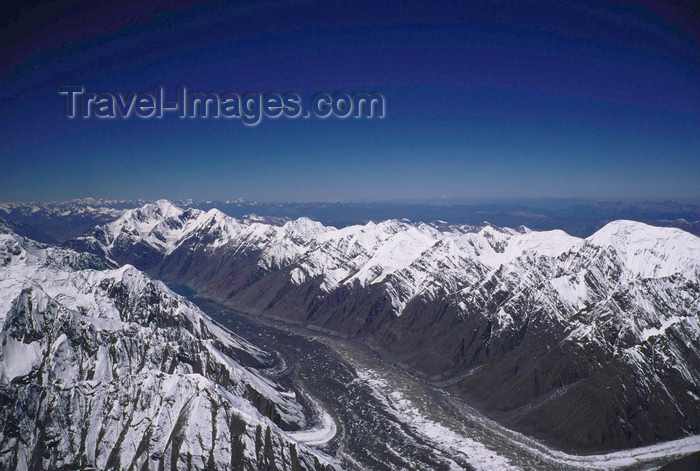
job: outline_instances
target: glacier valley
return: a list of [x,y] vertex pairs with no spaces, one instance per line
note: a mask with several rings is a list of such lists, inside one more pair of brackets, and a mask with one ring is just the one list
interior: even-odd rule
[[121,211],[106,222],[60,245],[40,243],[17,234],[9,222],[0,225],[0,388],[3,401],[0,464],[11,469],[653,469],[700,449],[700,238],[682,230],[624,220],[612,221],[585,239],[553,231],[390,220],[333,228],[307,218],[230,217],[217,210],[186,209],[164,200]]

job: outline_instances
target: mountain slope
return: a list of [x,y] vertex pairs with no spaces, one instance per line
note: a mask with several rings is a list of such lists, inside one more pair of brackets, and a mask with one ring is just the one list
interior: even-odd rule
[[117,219],[123,212],[127,208],[139,207],[146,202],[140,201],[96,200],[92,198],[56,202],[0,202],[0,218],[5,218],[13,221],[16,226],[14,232],[37,241],[50,243],[63,242],[86,231],[96,224],[103,224]]
[[698,432],[700,425],[700,239],[684,231],[628,221],[613,221],[585,240],[557,231],[538,232],[484,226],[454,226],[393,220],[335,229],[304,218],[284,223],[251,216],[238,221],[218,211],[183,210],[163,200],[126,212],[117,220],[70,241],[71,247],[105,255],[120,263],[133,263],[159,278],[187,283],[202,293],[232,306],[352,337],[360,337],[401,363],[459,391],[506,424],[573,450],[603,450],[647,444]]
[[296,401],[294,392],[286,391],[260,374],[256,368],[269,363],[269,355],[216,325],[196,307],[130,265],[114,268],[97,257],[34,242],[5,230],[0,233],[0,401],[0,467],[11,469],[70,469],[90,467],[101,469],[276,469],[301,465],[308,469],[327,469],[328,459],[291,439],[285,430],[297,430],[306,426],[302,408]]

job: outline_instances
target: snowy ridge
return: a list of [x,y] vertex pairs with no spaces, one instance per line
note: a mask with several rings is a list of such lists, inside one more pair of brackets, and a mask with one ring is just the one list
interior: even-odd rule
[[[470,315],[470,306],[483,304],[483,286],[508,293],[508,298],[493,315],[497,330],[517,327],[510,312],[534,293],[539,293],[536,302],[557,321],[570,318],[588,306],[596,306],[596,310],[618,312],[625,322],[630,322],[637,339],[644,341],[652,329],[669,324],[663,312],[684,312],[686,321],[696,323],[697,294],[678,279],[700,284],[700,239],[679,229],[654,227],[631,221],[612,222],[587,239],[572,237],[559,230],[540,232],[497,228],[488,224],[480,227],[441,226],[392,220],[337,229],[303,218],[281,224],[272,224],[257,216],[238,221],[218,211],[181,210],[165,199],[127,212],[117,220],[77,239],[109,256],[119,247],[132,247],[144,243],[165,257],[186,242],[196,240],[198,246],[230,253],[253,253],[260,268],[270,271],[288,269],[291,283],[299,285],[319,278],[321,289],[328,293],[342,286],[382,285],[398,316],[412,300],[448,298],[461,315]],[[624,282],[633,308],[622,309],[609,303]],[[572,326],[572,340],[595,335],[588,316],[586,325]],[[678,286],[679,296],[671,298],[664,293],[670,283]]]
[[[520,278],[527,278],[532,270],[528,265],[550,265],[550,289],[559,296],[552,304],[560,302],[574,309],[594,300],[579,278],[572,277],[572,268],[581,269],[583,254],[590,259],[612,258],[611,263],[621,263],[627,279],[665,278],[676,275],[696,282],[700,275],[700,239],[679,229],[659,228],[629,221],[612,222],[587,239],[572,237],[559,230],[537,232],[526,229],[502,229],[489,225],[479,227],[434,225],[394,220],[351,226],[339,229],[303,218],[281,224],[270,223],[261,218],[253,217],[238,220],[213,209],[207,212],[192,209],[182,210],[164,199],[126,212],[119,219],[77,239],[110,256],[119,246],[129,247],[143,243],[166,256],[194,237],[209,249],[224,249],[236,253],[257,252],[258,265],[265,270],[290,269],[292,283],[299,284],[318,278],[325,293],[356,282],[361,286],[379,284],[385,286],[398,315],[416,297],[432,298],[471,289],[476,282],[498,271],[520,271]],[[454,299],[457,306],[464,300]]]
[[611,247],[630,272],[642,278],[662,278],[681,273],[691,279],[698,276],[700,264],[700,247],[699,238],[680,229],[656,227],[637,222],[620,220],[610,223],[587,239],[588,243],[602,247]]
[[[236,460],[240,463],[276,462],[276,467],[290,466],[290,447],[298,444],[298,460],[308,469],[326,469],[328,459],[298,443],[278,426],[305,427],[305,419],[294,393],[281,388],[250,366],[243,366],[238,358],[263,364],[268,354],[217,325],[191,303],[129,265],[110,269],[96,257],[37,243],[11,233],[0,234],[0,384],[6,401],[13,397],[21,406],[4,408],[0,416],[0,424],[14,424],[0,427],[0,467],[14,469],[77,467],[157,469],[161,467],[222,468]],[[263,457],[256,443],[257,426],[263,427],[272,450]],[[47,452],[36,452],[48,442],[53,443]]]

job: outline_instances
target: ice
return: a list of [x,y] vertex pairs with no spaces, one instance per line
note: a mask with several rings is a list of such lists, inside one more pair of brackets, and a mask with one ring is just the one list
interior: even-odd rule
[[634,221],[620,220],[610,223],[588,238],[587,242],[598,246],[609,247],[616,251],[626,268],[641,277],[648,278],[659,278],[682,273],[695,278],[700,271],[700,238],[682,230],[674,228],[661,228]]
[[20,377],[29,374],[41,361],[43,356],[41,343],[37,341],[28,344],[18,341],[11,337],[4,338],[4,344],[0,352],[2,356],[0,376],[0,381],[11,381],[16,377]]
[[[401,422],[407,424],[410,428],[449,456],[456,454],[462,455],[471,466],[478,470],[516,470],[521,469],[512,464],[507,458],[488,448],[483,444],[425,417],[417,407],[399,391],[393,390],[387,382],[377,374],[369,370],[357,369],[358,379],[366,382],[373,390],[376,397],[386,404],[387,408],[393,412]],[[451,469],[461,469],[454,462]]]
[[327,443],[335,437],[337,433],[337,427],[335,422],[331,416],[326,411],[322,411],[321,416],[321,423],[318,427],[308,430],[297,432],[291,432],[290,436],[295,440],[310,446],[320,446]]

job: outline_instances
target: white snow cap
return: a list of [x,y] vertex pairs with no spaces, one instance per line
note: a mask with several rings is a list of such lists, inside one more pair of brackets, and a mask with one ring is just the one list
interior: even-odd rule
[[684,274],[694,278],[700,271],[700,238],[680,229],[651,226],[643,223],[626,220],[618,220],[609,223],[587,239],[590,244],[602,247],[611,247],[617,254],[628,270],[643,278],[659,278],[677,274]]
[[[210,249],[257,253],[259,266],[265,270],[290,269],[292,283],[301,284],[315,278],[321,279],[321,289],[328,293],[342,285],[358,283],[362,286],[384,283],[397,315],[401,313],[409,301],[419,296],[435,297],[445,292],[458,292],[503,267],[524,278],[539,261],[560,268],[553,285],[571,304],[582,305],[586,291],[581,279],[573,280],[568,272],[576,254],[591,257],[603,250],[606,258],[614,255],[629,277],[658,278],[679,274],[695,280],[700,272],[700,238],[679,229],[655,227],[632,221],[613,221],[585,240],[559,230],[535,231],[522,227],[517,229],[501,228],[485,223],[479,226],[436,225],[399,220],[389,220],[337,228],[303,217],[293,220],[269,219],[252,215],[238,220],[215,209],[205,212],[191,208],[186,212],[164,199],[138,209],[128,211],[120,218],[104,227],[107,254],[119,237],[129,243],[146,243],[166,255],[193,236],[199,237]],[[584,259],[579,271],[592,262]]]

